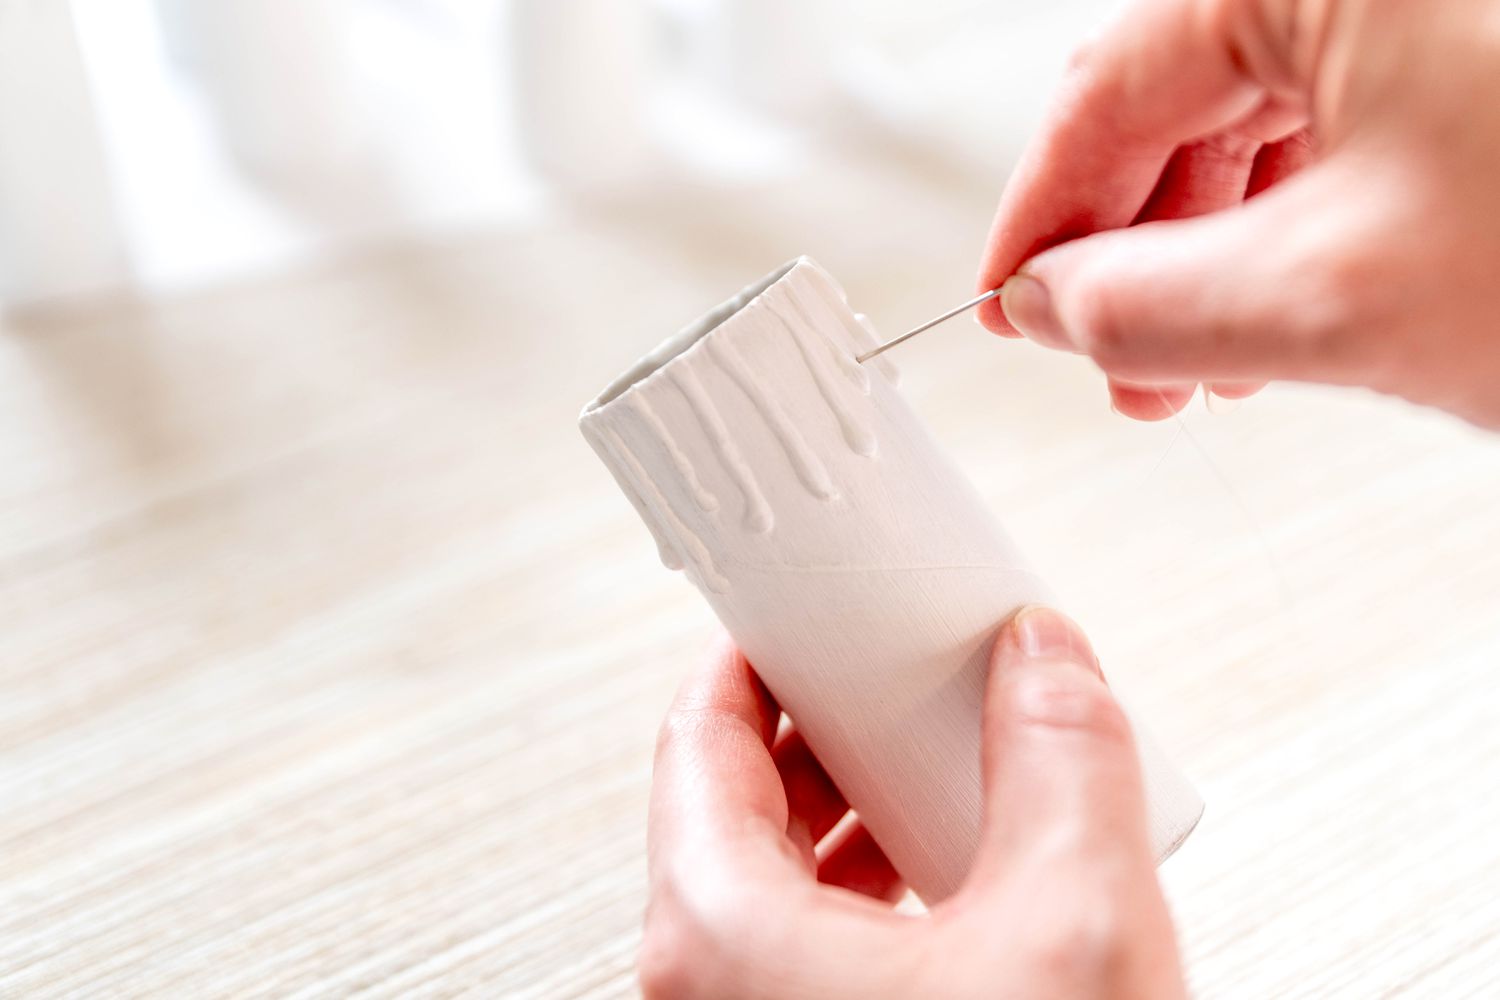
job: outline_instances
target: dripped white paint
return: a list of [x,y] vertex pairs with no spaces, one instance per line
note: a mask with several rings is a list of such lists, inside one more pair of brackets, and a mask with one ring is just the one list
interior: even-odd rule
[[710,353],[733,379],[760,414],[767,426],[772,430],[803,485],[816,496],[827,500],[836,497],[838,493],[822,460],[809,448],[801,430],[784,409],[777,396],[776,387],[761,384],[732,346],[722,338],[707,344]]
[[[906,881],[930,903],[949,895],[961,884],[977,842],[981,813],[979,761],[980,711],[989,651],[997,626],[1023,604],[1055,602],[974,490],[886,378],[852,379],[840,362],[876,339],[822,269],[804,258],[760,281],[653,352],[584,409],[580,429],[618,479],[660,542],[686,555],[687,571]],[[1138,726],[1152,845],[1163,858],[1188,834],[1201,811],[1201,800]],[[719,498],[716,510],[688,502],[699,487]],[[733,517],[736,493],[744,502],[743,517]]]
[[658,555],[663,567],[675,571],[684,569],[684,564],[677,550],[665,535],[662,520],[656,511],[646,501],[642,483],[638,480],[639,464],[627,461],[617,434],[611,431],[603,431],[592,442],[597,452],[606,462],[621,489],[651,533],[658,550]]
[[730,435],[720,414],[689,367],[680,366],[670,371],[672,379],[689,404],[721,460],[726,472],[735,482],[744,504],[744,526],[757,534],[769,531],[775,521],[765,497],[758,484],[754,473]]
[[[809,292],[815,291],[817,300],[826,307],[834,322],[848,332],[861,353],[880,345],[882,339],[864,314],[854,312],[849,308],[846,295],[828,274],[816,267],[808,277]],[[899,371],[890,358],[884,355],[880,355],[867,362],[894,384],[899,384]]]
[[829,354],[826,349],[827,341],[817,336],[815,344],[808,344],[809,333],[788,325],[788,336],[793,341],[828,408],[836,418],[846,443],[857,453],[866,456],[875,456],[877,444],[873,430],[865,419],[855,411],[851,401],[846,398],[847,391],[837,383],[839,376],[829,370]]
[[[787,287],[787,299],[795,314],[795,321],[808,329],[821,329],[827,327],[831,314],[835,328],[845,330],[842,324],[822,300],[814,300],[814,305],[808,305],[806,291],[790,283]],[[869,375],[865,367],[855,359],[861,348],[859,339],[852,339],[848,342],[856,350],[842,350],[840,344],[833,340],[827,340],[830,355],[845,375],[863,394],[868,395],[870,391]]]
[[665,450],[672,464],[700,510],[713,511],[718,508],[717,498],[703,486],[693,465],[678,446],[672,435],[645,397],[638,395],[630,397],[629,403],[647,425]]
[[[668,534],[675,544],[672,549],[679,556],[685,551],[690,555],[693,571],[706,588],[715,593],[727,593],[729,586],[728,580],[720,574],[713,557],[701,536],[683,520],[682,516],[673,506],[665,490],[657,488],[636,455],[614,430],[610,429],[605,432],[608,438],[611,451],[618,456],[628,470],[629,477],[638,490],[647,507],[655,515],[657,536],[659,547],[663,534]],[[677,566],[683,568],[680,558]]]

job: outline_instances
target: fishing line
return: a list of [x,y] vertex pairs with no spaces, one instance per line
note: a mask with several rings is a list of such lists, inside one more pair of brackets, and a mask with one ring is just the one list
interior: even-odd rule
[[[1229,495],[1243,521],[1254,534],[1267,568],[1275,582],[1282,611],[1289,611],[1294,603],[1293,594],[1265,531],[1245,497],[1189,427],[1181,412],[1172,409],[1160,387],[1152,387],[1162,404],[1171,411],[1178,430],[1148,475],[1147,482],[1164,462],[1172,447],[1180,437],[1185,437],[1221,488]],[[1204,385],[1204,394],[1210,391]]]

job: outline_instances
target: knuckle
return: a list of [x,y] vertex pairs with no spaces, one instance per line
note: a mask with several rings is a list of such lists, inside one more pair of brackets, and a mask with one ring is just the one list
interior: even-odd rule
[[637,958],[637,976],[642,995],[648,999],[692,997],[699,995],[697,971],[691,960],[693,951],[673,918],[654,917],[648,919]]
[[1024,724],[1041,728],[1075,730],[1113,744],[1129,744],[1132,739],[1129,723],[1119,705],[1102,683],[1077,672],[1077,676],[1065,676],[1059,670],[1037,671],[1015,682],[1011,688],[1013,714]]
[[1073,291],[1075,332],[1079,347],[1107,372],[1114,373],[1133,361],[1134,345],[1129,319],[1119,296],[1112,291],[1109,285],[1091,280],[1086,272],[1076,277]]
[[719,949],[719,936],[713,925],[682,890],[680,877],[669,877],[653,897],[648,908],[637,960],[637,974],[642,994],[649,998],[690,998],[710,995],[713,957]]
[[1325,261],[1322,271],[1322,290],[1324,298],[1337,302],[1357,300],[1371,290],[1378,280],[1371,262],[1364,254],[1345,252],[1331,252]]
[[1381,294],[1383,281],[1376,265],[1365,254],[1332,254],[1316,274],[1315,287],[1305,298],[1307,304],[1300,317],[1302,346],[1311,365],[1326,372],[1358,372],[1380,363],[1381,338],[1368,336]]
[[673,709],[664,718],[658,730],[655,747],[655,756],[658,761],[681,745],[686,737],[696,730],[697,724],[688,713]]
[[681,750],[692,748],[702,743],[707,731],[732,724],[733,720],[716,711],[704,709],[674,708],[665,716],[658,731],[655,752],[657,762]]
[[668,863],[658,874],[647,909],[637,959],[637,975],[642,993],[649,998],[722,997],[724,982],[734,969],[756,965],[767,954],[777,953],[780,940],[768,940],[743,918],[746,913],[763,912],[769,907],[766,894],[733,886],[720,879],[706,878],[692,864],[678,862]]
[[1073,897],[1079,901],[1063,914],[1041,924],[1031,948],[1031,958],[1043,971],[1047,980],[1072,984],[1077,989],[1116,982],[1120,971],[1129,960],[1130,944],[1130,916],[1123,904],[1111,897],[1087,892]]

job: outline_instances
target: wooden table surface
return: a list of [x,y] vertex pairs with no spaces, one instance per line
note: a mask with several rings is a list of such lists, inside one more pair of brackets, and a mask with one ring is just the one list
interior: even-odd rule
[[[897,152],[860,150],[813,165],[791,186],[671,190],[557,208],[544,224],[380,251],[297,275],[175,299],[10,323],[0,342],[0,996],[629,996],[643,890],[643,820],[655,723],[713,626],[696,592],[657,564],[649,537],[573,427],[579,405],[643,349],[781,260],[808,251],[843,279],[855,304],[891,332],[963,298],[997,185]],[[1100,376],[1081,360],[987,337],[962,320],[901,349],[905,389],[1096,639],[1111,676],[1202,790],[1209,809],[1197,833],[1163,869],[1195,989],[1204,997],[1465,996],[1500,992],[1500,441],[1446,418],[1352,392],[1279,387],[1227,416],[1192,410],[1180,426],[1132,424],[1108,412]]]

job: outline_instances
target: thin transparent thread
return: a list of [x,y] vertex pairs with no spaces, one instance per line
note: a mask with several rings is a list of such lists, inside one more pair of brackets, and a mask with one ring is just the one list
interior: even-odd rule
[[1177,426],[1177,431],[1142,483],[1143,488],[1160,468],[1179,438],[1185,437],[1223,490],[1229,495],[1242,519],[1255,535],[1267,567],[1275,582],[1281,610],[1290,610],[1294,603],[1294,596],[1264,529],[1244,496],[1188,426],[1180,411],[1174,410],[1159,387],[1152,387],[1163,405],[1170,411]]

